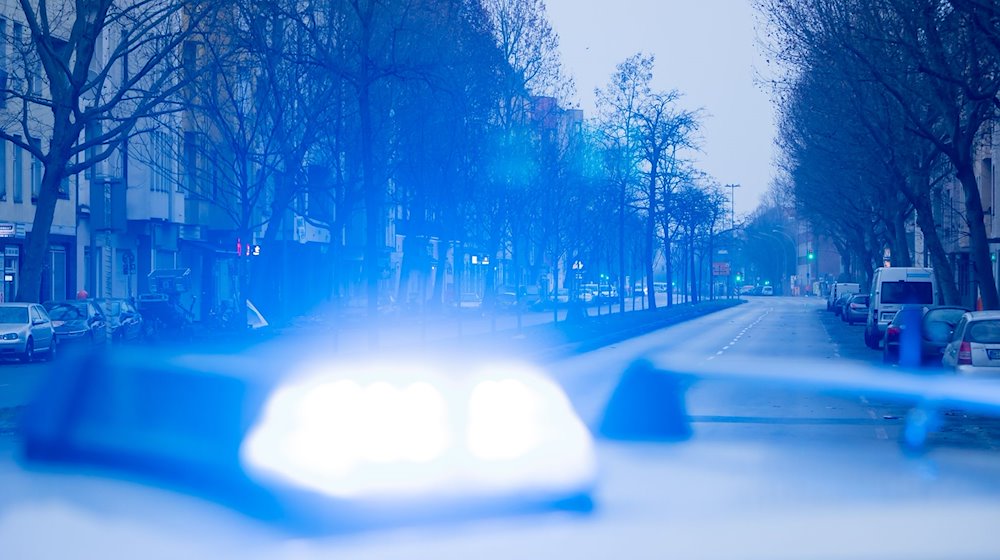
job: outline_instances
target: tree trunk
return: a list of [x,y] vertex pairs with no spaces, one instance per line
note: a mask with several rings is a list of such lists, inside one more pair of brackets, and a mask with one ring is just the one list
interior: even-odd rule
[[[49,244],[50,232],[58,199],[58,190],[66,168],[58,163],[53,163],[45,166],[31,231],[26,240],[24,259],[21,270],[21,279],[15,299],[22,302],[39,302],[41,295],[42,272],[49,253]],[[66,161],[58,156],[52,157],[50,154],[49,162],[60,162]]]
[[922,198],[918,201],[918,205],[915,209],[917,224],[923,234],[925,245],[929,251],[939,290],[945,305],[957,305],[961,302],[954,273],[947,259],[947,254],[943,246],[933,219],[932,210],[928,199]]
[[1000,309],[1000,301],[998,295],[983,217],[983,210],[979,190],[971,164],[965,165],[956,165],[956,176],[962,184],[965,194],[965,203],[970,239],[970,259],[973,265],[975,278],[978,284],[983,310],[990,310]]

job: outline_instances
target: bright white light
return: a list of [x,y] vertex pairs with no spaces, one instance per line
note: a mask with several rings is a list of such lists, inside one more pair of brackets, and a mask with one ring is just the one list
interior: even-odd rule
[[450,377],[406,364],[381,364],[335,370],[310,372],[272,394],[259,420],[246,437],[240,453],[250,475],[281,480],[338,497],[424,495],[471,496],[530,490],[559,493],[589,488],[594,476],[593,442],[560,388],[536,371],[520,366],[504,365],[469,374],[464,364]]
[[540,425],[541,401],[538,395],[530,390],[518,380],[505,379],[500,381],[485,380],[480,383],[473,389],[469,401],[469,416],[467,430],[467,444],[470,452],[477,458],[490,461],[514,459],[532,450],[541,442]]

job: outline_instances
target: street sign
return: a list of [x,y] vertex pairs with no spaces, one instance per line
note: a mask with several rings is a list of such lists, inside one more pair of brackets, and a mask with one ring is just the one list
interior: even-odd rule
[[713,276],[726,276],[730,275],[730,262],[713,262],[712,264]]

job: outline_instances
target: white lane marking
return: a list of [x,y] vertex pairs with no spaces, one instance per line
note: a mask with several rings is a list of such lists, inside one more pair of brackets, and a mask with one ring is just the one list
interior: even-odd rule
[[877,419],[877,415],[875,411],[870,408],[866,410],[870,418],[874,420]]
[[728,345],[727,345],[723,347],[723,351],[729,349],[731,345],[732,344]]
[[861,403],[868,406],[869,402],[864,396],[861,396],[860,399]]
[[716,352],[716,355],[720,355],[724,353],[723,352],[721,349],[720,351]]
[[887,440],[888,436],[886,430],[882,427],[880,426],[875,428],[876,437],[881,440]]

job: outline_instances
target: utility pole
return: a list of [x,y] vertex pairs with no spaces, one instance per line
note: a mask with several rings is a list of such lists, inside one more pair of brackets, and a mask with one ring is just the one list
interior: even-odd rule
[[[731,206],[730,251],[731,255],[730,260],[730,270],[727,279],[727,297],[732,297],[732,285],[731,285],[736,263],[734,262],[735,252],[735,189],[740,187],[740,184],[731,183],[724,186],[731,190],[730,200]],[[739,289],[738,285],[736,288]]]

